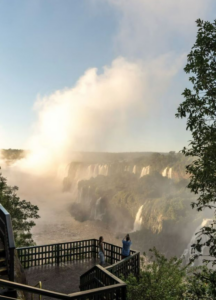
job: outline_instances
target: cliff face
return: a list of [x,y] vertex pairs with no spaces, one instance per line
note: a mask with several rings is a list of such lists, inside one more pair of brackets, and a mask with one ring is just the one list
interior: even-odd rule
[[[165,247],[172,249],[176,248],[172,245],[175,235],[181,237],[183,235],[188,238],[186,233],[193,232],[195,224],[196,214],[192,212],[190,204],[195,200],[193,195],[186,188],[188,181],[188,177],[185,173],[185,167],[189,162],[180,154],[171,153],[169,154],[159,154],[155,153],[147,156],[141,156],[127,160],[109,161],[96,161],[74,162],[70,164],[67,176],[63,182],[71,183],[68,185],[73,199],[71,213],[78,221],[93,220],[105,223],[107,227],[112,229],[114,233],[121,232],[134,232],[132,234],[138,242],[137,247],[147,237],[146,244],[153,245],[157,244],[156,240],[161,237],[161,242],[166,241]],[[176,228],[174,232],[169,232],[170,228]],[[188,228],[187,232],[184,232],[184,228]],[[179,241],[184,241],[179,237]]]
[[[190,203],[194,200],[192,195],[186,188],[187,181],[183,179],[177,182],[164,176],[156,172],[138,179],[134,174],[125,174],[121,176],[100,176],[79,182],[78,187],[79,192],[78,199],[80,200],[74,203],[71,211],[74,217],[80,221],[84,221],[88,219],[95,220],[99,220],[110,226],[114,226],[120,230],[133,231],[135,220],[140,224],[139,228],[145,228],[151,230],[152,233],[157,233],[162,231],[164,221],[169,220],[176,222],[187,217],[191,212]],[[137,219],[138,210],[142,207],[139,213],[139,218]]]
[[67,167],[67,174],[64,179],[63,186],[64,184],[64,190],[73,190],[77,188],[79,182],[83,180],[89,180],[92,178],[96,178],[99,176],[111,176],[115,177],[119,176],[123,176],[127,174],[132,174],[136,178],[141,178],[147,175],[155,173],[155,172],[160,174],[164,177],[178,181],[189,178],[188,177],[185,172],[185,165],[189,163],[189,161],[179,153],[177,154],[174,153],[164,154],[155,153],[151,155],[145,155],[138,157],[133,158],[132,156],[126,159],[120,159],[121,157],[117,156],[119,160],[114,159],[113,155],[113,160],[104,158],[103,161],[101,156],[99,160],[89,160],[85,159],[85,161],[73,162]]

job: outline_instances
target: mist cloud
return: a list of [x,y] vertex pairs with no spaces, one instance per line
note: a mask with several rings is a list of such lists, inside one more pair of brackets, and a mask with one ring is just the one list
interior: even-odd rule
[[[165,53],[175,49],[176,53],[180,53],[184,49],[189,49],[195,39],[196,27],[195,21],[199,18],[205,19],[207,15],[213,6],[214,2],[213,0],[182,0],[178,1],[172,0],[150,0],[106,0],[114,9],[119,11],[120,15],[119,20],[119,27],[115,37],[116,46],[119,52],[125,56],[139,56],[146,60],[146,56],[154,57],[162,53]],[[97,0],[97,2],[102,0]]]
[[[27,146],[32,152],[31,161],[37,165],[39,161],[44,165],[54,158],[56,162],[71,155],[71,151],[123,151],[130,148],[130,142],[132,142],[134,137],[128,135],[128,129],[133,127],[134,120],[141,117],[144,121],[146,115],[151,113],[151,108],[155,106],[155,100],[169,85],[171,78],[175,75],[182,63],[183,57],[175,59],[169,54],[158,58],[152,62],[133,61],[129,61],[121,57],[114,60],[110,66],[105,66],[101,75],[96,68],[88,69],[83,76],[79,79],[74,87],[59,90],[50,95],[38,98],[34,106],[37,116],[37,122],[34,127],[35,132],[32,137],[28,142]],[[171,58],[172,64],[169,63]]]

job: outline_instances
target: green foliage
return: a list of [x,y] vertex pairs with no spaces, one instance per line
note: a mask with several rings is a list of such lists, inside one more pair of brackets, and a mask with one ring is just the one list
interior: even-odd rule
[[216,299],[216,271],[209,269],[206,267],[198,267],[198,268],[190,270],[189,275],[188,273],[187,280],[186,289],[184,293],[184,299],[188,300],[215,299]]
[[33,220],[39,218],[38,211],[39,210],[37,206],[33,205],[25,200],[21,200],[17,195],[18,187],[15,186],[13,187],[8,186],[5,178],[4,178],[0,172],[0,202],[4,207],[11,215],[12,223],[13,228],[16,247],[25,246],[29,246],[34,244],[30,230],[35,224]]
[[174,300],[183,299],[183,294],[185,289],[185,285],[184,281],[185,277],[185,270],[181,267],[182,261],[176,258],[167,259],[154,248],[150,251],[152,251],[153,255],[153,262],[148,264],[142,262],[140,277],[138,281],[134,276],[130,275],[127,280],[127,294],[128,300],[159,300],[157,299],[166,300]]
[[174,257],[168,259],[154,248],[150,251],[154,254],[151,258],[152,262],[149,263],[145,260],[141,260],[141,270],[139,280],[132,275],[127,278],[127,300],[155,300],[159,299],[164,300],[201,300],[207,299],[209,300],[216,299],[216,270],[208,269],[206,266],[193,268],[189,266],[183,267],[181,260]]
[[[216,147],[216,57],[216,19],[213,23],[197,20],[198,31],[196,41],[191,51],[188,55],[187,63],[185,68],[185,72],[190,75],[189,80],[192,85],[192,89],[186,88],[183,93],[185,100],[180,104],[176,117],[181,118],[187,118],[187,130],[191,130],[192,138],[190,142],[190,148],[184,148],[182,152],[186,157],[196,157],[186,168],[190,176],[190,182],[188,186],[191,191],[197,195],[197,201],[192,203],[192,207],[196,207],[199,212],[205,208],[216,208],[215,204],[216,200]],[[210,254],[216,259],[216,243],[214,225],[214,221],[211,226],[200,232],[210,239],[204,240],[201,238],[194,247],[200,254],[202,246],[206,244],[210,246]],[[215,259],[212,264],[216,264]]]

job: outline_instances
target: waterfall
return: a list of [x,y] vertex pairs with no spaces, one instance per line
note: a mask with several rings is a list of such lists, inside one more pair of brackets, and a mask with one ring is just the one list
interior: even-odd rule
[[167,177],[171,179],[172,177],[172,168],[169,168],[167,167],[163,170],[162,175],[163,177]]
[[[189,263],[190,258],[192,255],[192,250],[191,245],[196,243],[196,240],[200,237],[195,233],[199,232],[202,227],[207,226],[211,224],[213,220],[211,219],[203,219],[202,224],[198,226],[194,232],[193,236],[192,236],[190,241],[186,248],[183,252],[182,256],[183,260],[186,264]],[[202,265],[202,261],[203,259],[204,258],[200,257],[199,258],[195,260],[195,261],[192,265],[198,266]],[[209,255],[208,254],[208,247],[203,245],[201,254]],[[204,236],[202,236],[202,242],[205,242],[206,237]]]
[[69,170],[70,164],[60,164],[57,170],[57,178],[59,178],[61,180],[67,177],[68,176],[68,172]]
[[172,176],[172,168],[169,168],[168,173],[168,178],[170,178],[171,180]]
[[140,178],[144,176],[149,174],[150,170],[150,166],[146,166],[148,167],[144,167],[142,168]]
[[97,163],[94,168],[93,175],[93,177],[97,177],[99,173],[99,166]]
[[97,199],[95,206],[94,216],[94,220],[98,220],[102,221],[102,216],[105,214],[101,212],[101,200],[102,198],[101,197]]
[[98,170],[98,174],[101,175],[102,175],[103,169],[103,165],[99,165]]
[[108,165],[99,165],[99,175],[102,175],[107,176],[108,174]]
[[167,168],[168,170],[167,166],[163,171],[162,174],[163,177],[166,177],[167,175]]
[[141,205],[140,208],[139,208],[135,218],[134,226],[133,231],[139,231],[141,228],[142,222],[142,218],[141,214],[142,214],[143,205]]
[[125,166],[124,170],[125,172],[129,172],[130,170],[130,166]]
[[93,177],[93,173],[94,167],[93,165],[89,165],[87,169],[88,174],[88,178],[89,178]]
[[110,166],[106,165],[107,166],[106,171],[106,176],[108,176],[109,172],[109,167]]
[[136,174],[136,165],[134,165],[132,173]]

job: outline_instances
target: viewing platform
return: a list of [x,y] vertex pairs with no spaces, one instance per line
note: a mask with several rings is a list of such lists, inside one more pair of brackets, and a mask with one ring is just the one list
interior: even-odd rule
[[56,299],[91,300],[126,300],[126,283],[121,278],[126,278],[130,273],[138,278],[140,270],[140,253],[132,250],[130,252],[130,256],[122,260],[121,257],[122,248],[112,244],[104,242],[105,261],[106,265],[102,267],[98,263],[98,254],[99,248],[97,239],[92,239],[79,241],[37,246],[17,248],[18,257],[24,269],[28,281],[28,285],[14,282],[14,246],[13,233],[10,216],[0,204],[0,235],[4,249],[2,253],[5,253],[4,266],[4,272],[6,272],[9,280],[0,279],[0,288],[8,288],[8,294],[1,294],[0,299],[9,300],[17,299],[17,291],[22,291],[26,293],[28,298],[31,299],[33,295],[42,296],[38,299]]
[[78,261],[72,261],[64,263],[60,263],[59,265],[53,264],[55,265],[47,265],[32,267],[25,270],[27,281],[30,286],[35,286],[38,282],[42,282],[42,288],[48,290],[62,293],[67,294],[81,291],[79,287],[80,283],[80,276],[93,267],[98,264],[98,260],[92,259],[84,260],[86,259]]

